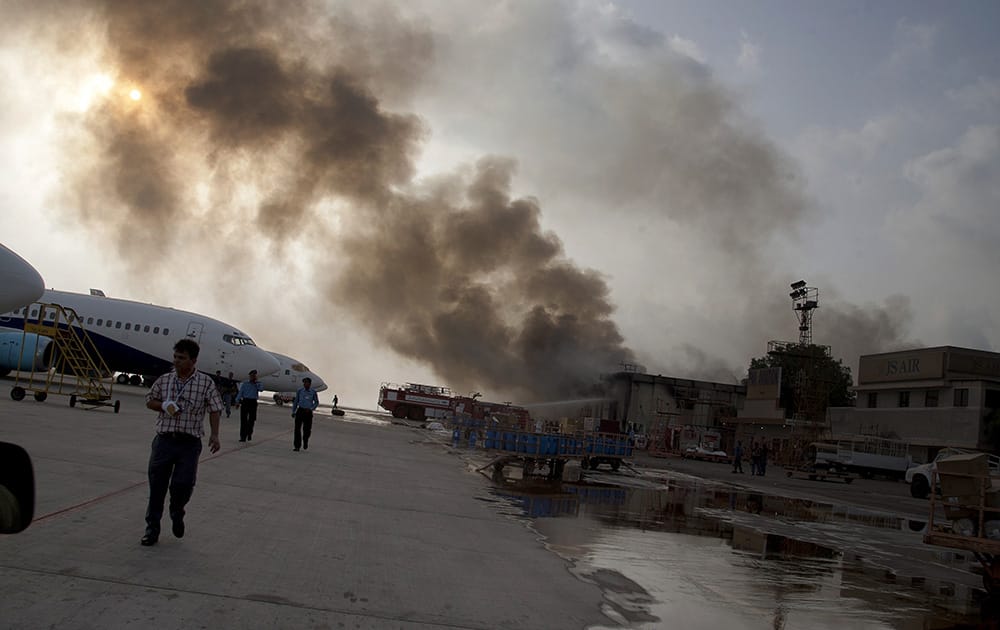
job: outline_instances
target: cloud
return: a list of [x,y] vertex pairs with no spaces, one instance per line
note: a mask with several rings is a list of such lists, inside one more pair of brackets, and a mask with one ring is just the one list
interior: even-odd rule
[[1000,106],[1000,80],[980,76],[977,81],[946,92],[947,98],[967,110],[995,115]]
[[[901,263],[906,266],[916,286],[931,288],[930,296],[921,302],[924,318],[948,334],[941,343],[975,345],[981,347],[985,331],[992,331],[987,344],[994,348],[1000,347],[1000,339],[995,335],[1000,328],[1000,299],[996,292],[996,270],[1000,268],[1000,251],[995,244],[1000,241],[1000,126],[985,125],[969,127],[954,144],[913,159],[906,164],[904,174],[917,192],[917,201],[889,215],[885,228],[894,239]],[[985,319],[992,321],[988,326],[972,324]]]
[[743,30],[741,37],[740,51],[737,57],[737,65],[744,70],[754,72],[760,70],[760,57],[761,51],[760,46],[751,41],[749,35]]
[[705,64],[707,59],[705,55],[696,42],[692,40],[682,38],[677,35],[670,37],[670,45],[671,49],[678,53],[688,57],[700,63]]

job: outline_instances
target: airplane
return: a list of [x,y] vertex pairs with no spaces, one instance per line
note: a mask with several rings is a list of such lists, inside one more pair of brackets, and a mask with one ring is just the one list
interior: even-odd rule
[[268,351],[280,364],[279,370],[263,376],[258,376],[258,380],[265,390],[274,392],[274,401],[280,405],[291,400],[302,385],[302,379],[308,377],[312,380],[311,388],[318,392],[324,391],[328,388],[323,379],[311,371],[301,362],[291,357],[281,354]]
[[28,305],[38,300],[44,290],[44,282],[37,270],[18,255],[0,243],[0,312],[4,312]]
[[[23,332],[25,317],[38,319],[39,303],[55,304],[73,309],[83,322],[86,331],[111,371],[131,374],[130,383],[136,385],[149,382],[172,368],[173,346],[179,338],[186,337],[199,342],[198,369],[211,375],[217,371],[245,375],[255,369],[261,374],[270,374],[280,369],[278,360],[257,346],[249,336],[230,324],[196,313],[133,301],[106,297],[102,291],[92,289],[90,295],[54,290],[45,290],[37,301],[0,314],[0,376],[14,369],[31,370],[34,356],[34,370],[45,369],[54,364],[51,338]],[[50,311],[49,320],[55,316]]]

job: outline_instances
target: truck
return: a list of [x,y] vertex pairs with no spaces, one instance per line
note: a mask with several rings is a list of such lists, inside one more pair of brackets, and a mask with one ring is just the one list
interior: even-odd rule
[[871,435],[850,435],[836,438],[837,452],[837,461],[842,462],[848,471],[859,475],[864,478],[879,476],[895,479],[903,479],[907,471],[913,464],[908,442]]
[[450,388],[437,386],[412,383],[401,384],[382,383],[380,387],[378,405],[388,411],[396,418],[423,421],[429,417],[442,417],[452,410],[454,398]]
[[478,395],[469,396],[454,395],[451,389],[447,387],[410,383],[402,385],[383,383],[380,388],[378,405],[391,413],[394,417],[418,421],[423,421],[429,418],[445,418],[454,419],[461,418],[466,426],[484,426],[491,418],[501,416],[509,420],[510,427],[522,430],[529,429],[530,415],[527,409],[507,402],[503,403],[490,402],[479,399]]
[[[911,497],[922,499],[927,499],[931,493],[932,485],[931,481],[935,476],[937,468],[937,462],[958,455],[978,454],[978,452],[970,449],[947,447],[940,450],[931,462],[912,466],[905,473],[905,481],[910,487]],[[1000,475],[1000,457],[987,453],[987,463],[991,474]]]

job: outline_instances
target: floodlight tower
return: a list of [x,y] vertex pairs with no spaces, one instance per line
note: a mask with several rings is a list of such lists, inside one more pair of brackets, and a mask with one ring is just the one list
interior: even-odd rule
[[806,286],[805,280],[799,280],[790,285],[792,290],[789,295],[793,301],[793,308],[799,321],[799,344],[804,345],[812,345],[812,313],[818,306],[818,289]]

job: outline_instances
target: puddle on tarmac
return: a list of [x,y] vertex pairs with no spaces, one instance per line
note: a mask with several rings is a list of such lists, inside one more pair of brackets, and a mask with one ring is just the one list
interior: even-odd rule
[[635,487],[509,479],[491,488],[492,500],[500,511],[529,520],[551,550],[570,560],[579,579],[598,585],[604,593],[610,627],[707,629],[728,628],[804,629],[877,628],[927,630],[949,628],[994,628],[980,622],[981,578],[968,569],[977,563],[970,555],[924,544],[921,536],[926,523],[889,514],[820,502],[762,494],[684,476]]

